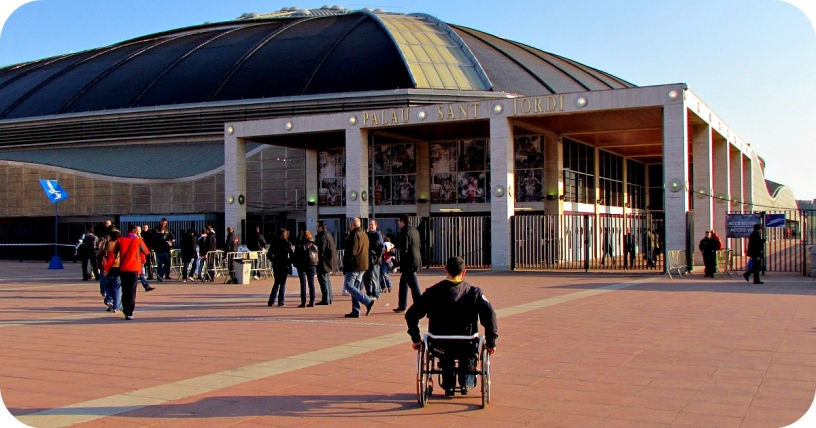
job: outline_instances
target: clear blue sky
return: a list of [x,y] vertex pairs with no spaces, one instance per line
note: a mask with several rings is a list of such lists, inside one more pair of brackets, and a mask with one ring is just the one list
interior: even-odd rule
[[[373,7],[403,13],[424,12],[448,22],[471,27],[559,54],[603,70],[641,86],[684,82],[767,160],[766,178],[790,186],[798,199],[816,199],[816,47],[816,32],[804,14],[792,5],[775,0],[604,0],[472,1],[374,0],[372,4],[351,0],[340,5],[351,8]],[[270,12],[289,5],[312,9],[326,4],[306,1],[217,0],[42,0],[24,5],[13,14],[0,33],[0,66],[107,45],[146,34],[207,22],[230,20],[245,12]]]

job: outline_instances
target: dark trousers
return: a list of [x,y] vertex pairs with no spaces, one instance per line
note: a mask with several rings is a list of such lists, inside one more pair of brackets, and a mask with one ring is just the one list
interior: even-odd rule
[[127,316],[132,316],[135,309],[136,296],[139,272],[128,272],[122,271],[120,274],[122,290],[122,312]]
[[438,366],[442,371],[442,387],[447,390],[454,389],[456,385],[457,376],[459,387],[473,388],[476,384],[476,375],[466,373],[476,370],[476,358],[477,350],[476,346],[471,343],[449,343],[442,345],[437,342],[431,346],[439,360]]
[[148,255],[146,263],[144,265],[146,274],[148,279],[152,280],[154,276],[154,272],[152,264],[150,255]]
[[191,255],[189,256],[184,256],[182,259],[182,273],[184,281],[188,278],[188,272],[191,277],[195,270],[195,263],[190,266],[191,262],[195,257]]
[[321,302],[332,303],[333,297],[329,272],[319,272],[317,276],[321,292]]
[[417,275],[416,272],[402,272],[400,277],[399,288],[399,302],[398,309],[403,310],[407,309],[408,290],[410,289],[413,302],[415,302],[419,300],[421,293],[419,288]]
[[634,250],[629,250],[625,252],[624,257],[624,264],[625,266],[634,267],[635,265],[635,254]]
[[270,306],[274,304],[277,297],[278,305],[284,305],[284,301],[286,282],[288,276],[291,270],[288,268],[273,268],[274,284],[269,297],[268,303]]
[[[100,275],[95,254],[86,252],[83,252],[82,257],[82,264],[83,280],[88,280],[92,273],[95,278],[99,278]],[[91,266],[91,272],[88,271],[88,265],[89,261]]]
[[705,276],[714,277],[716,270],[716,252],[712,251],[703,251],[703,257],[705,269]]
[[751,257],[752,265],[751,269],[745,272],[744,276],[747,281],[751,274],[753,274],[753,283],[761,283],[759,275],[762,265],[762,261],[761,257]]
[[298,269],[298,273],[300,284],[300,289],[301,303],[306,305],[306,296],[307,284],[308,282],[309,299],[309,303],[313,304],[315,300],[315,285],[314,281],[316,273],[316,267],[310,266],[302,269]]

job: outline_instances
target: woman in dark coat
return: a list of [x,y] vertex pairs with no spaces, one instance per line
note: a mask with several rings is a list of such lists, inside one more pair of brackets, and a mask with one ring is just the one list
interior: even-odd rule
[[274,284],[268,302],[268,306],[273,306],[277,296],[278,306],[285,306],[284,300],[286,280],[291,271],[292,266],[293,246],[288,242],[289,232],[282,228],[278,232],[276,239],[270,246],[267,255],[272,262],[274,280]]
[[[318,252],[312,234],[307,230],[300,233],[295,249],[294,254],[294,265],[298,272],[300,282],[301,304],[297,307],[313,307],[315,299],[315,281],[316,269],[318,262]],[[306,303],[306,294],[307,284],[308,282],[309,300],[308,306]],[[314,254],[310,258],[310,252]]]

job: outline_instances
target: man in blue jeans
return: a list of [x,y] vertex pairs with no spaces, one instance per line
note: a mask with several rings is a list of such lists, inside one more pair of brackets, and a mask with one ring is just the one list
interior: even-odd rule
[[410,226],[410,216],[406,214],[401,214],[397,223],[401,227],[399,243],[400,257],[400,268],[401,274],[399,284],[399,306],[393,310],[399,314],[407,309],[408,291],[410,289],[413,302],[417,301],[421,294],[418,283],[417,272],[421,270],[422,266],[421,253],[421,242],[419,233],[416,228]]
[[367,308],[366,313],[367,317],[377,298],[368,297],[363,290],[363,277],[369,267],[369,243],[368,236],[362,231],[360,218],[355,218],[350,221],[349,227],[350,233],[344,242],[345,248],[343,261],[344,281],[344,289],[348,291],[352,298],[352,312],[344,316],[347,318],[360,318],[360,307],[361,303]]
[[377,229],[377,220],[371,219],[368,224],[368,230],[366,234],[369,240],[370,257],[368,270],[364,276],[364,282],[367,293],[370,297],[379,298],[382,291],[382,285],[380,282],[380,272],[383,256],[383,252],[384,240],[382,235]]

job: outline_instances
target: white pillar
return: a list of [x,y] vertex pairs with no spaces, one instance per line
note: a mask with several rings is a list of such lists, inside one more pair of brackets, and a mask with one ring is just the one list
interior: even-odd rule
[[[416,196],[417,200],[416,213],[418,217],[430,217],[431,184],[430,165],[430,146],[428,142],[420,142],[415,144],[416,150],[416,163],[417,167],[416,186]],[[427,201],[423,203],[418,201],[423,198]]]
[[686,250],[686,216],[689,208],[688,199],[689,195],[688,186],[689,173],[688,162],[688,135],[687,110],[684,102],[678,100],[671,104],[663,106],[663,170],[664,177],[648,177],[651,186],[661,179],[665,185],[664,198],[665,230],[664,251]]
[[369,218],[369,202],[362,200],[362,192],[368,192],[369,186],[369,153],[368,130],[357,128],[350,128],[346,130],[346,144],[345,148],[346,170],[346,216],[350,218],[358,217],[363,218]]
[[755,208],[752,204],[754,203],[753,177],[754,171],[754,164],[750,156],[742,156],[743,170],[743,212],[751,212],[755,210]]
[[[514,213],[514,203],[513,198],[508,196],[508,189],[514,186],[513,141],[512,127],[506,117],[490,118],[490,183],[487,191],[491,191],[491,247],[492,269],[496,271],[508,271],[511,266],[511,240],[510,219]],[[501,187],[501,195],[497,196],[496,190]],[[513,194],[517,191],[513,188]]]
[[305,149],[305,180],[306,202],[306,215],[307,229],[316,235],[316,223],[318,219],[318,196],[319,189],[318,166],[318,151],[315,149]]
[[[244,139],[236,137],[225,131],[224,157],[225,161],[224,177],[225,205],[225,227],[234,227],[236,237],[243,236],[242,221],[246,219],[246,205],[239,202],[239,199],[245,200],[246,194],[246,143]],[[222,236],[226,236],[226,230],[225,230]]]
[[722,136],[718,135],[713,141],[713,187],[715,199],[713,199],[713,227],[719,236],[724,240],[723,244],[727,246],[729,242],[725,239],[726,225],[726,213],[731,211],[731,205],[730,201],[731,197],[731,163],[729,158],[730,152],[729,148],[730,144]]
[[713,198],[710,196],[713,192],[712,163],[712,129],[707,123],[694,125],[692,138],[693,154],[694,210],[693,208],[694,226],[691,237],[693,243],[694,265],[703,265],[702,253],[698,252],[696,243],[704,237],[703,231],[713,229]]
[[[730,159],[730,180],[731,200],[735,199],[739,202],[732,205],[732,211],[739,212],[743,212],[744,205],[740,202],[744,199],[743,188],[744,173],[743,168],[742,155],[738,148],[729,143]],[[743,242],[746,240],[737,240],[733,248],[735,255],[743,255]]]

